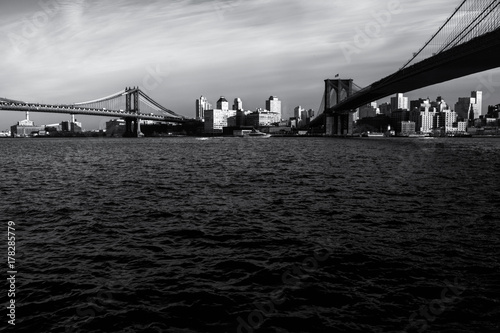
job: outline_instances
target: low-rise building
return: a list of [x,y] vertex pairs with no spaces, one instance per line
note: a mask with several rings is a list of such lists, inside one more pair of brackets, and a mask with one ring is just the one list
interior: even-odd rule
[[411,121],[402,121],[400,125],[401,130],[400,135],[402,136],[406,136],[411,135],[416,133],[415,130],[416,129],[415,124],[416,126],[415,122]]
[[114,119],[107,122],[106,123],[106,136],[115,137],[119,136],[123,136],[126,130],[126,124],[125,120],[121,119]]
[[246,116],[246,125],[249,126],[259,127],[262,126],[269,126],[276,123],[279,123],[281,119],[280,118],[280,114],[276,112],[273,112],[266,110],[259,109],[254,112],[251,113]]
[[20,121],[15,125],[11,126],[10,130],[11,134],[11,136],[16,137],[25,137],[30,136],[41,131],[45,130],[45,126],[36,126],[33,121],[29,119],[29,111],[27,111],[26,114],[26,119]]

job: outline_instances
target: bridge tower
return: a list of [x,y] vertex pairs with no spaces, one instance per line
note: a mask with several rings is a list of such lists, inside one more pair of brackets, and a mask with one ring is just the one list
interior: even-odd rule
[[[326,79],[325,82],[324,106],[325,120],[325,127],[327,136],[352,134],[352,114],[351,110],[346,110],[336,111],[332,110],[333,106],[353,94],[353,79]],[[333,98],[336,100],[332,103]]]
[[[135,117],[125,117],[126,124],[126,128],[124,136],[129,137],[138,137],[141,135],[140,124],[140,120],[138,116],[139,112],[139,88],[126,88],[126,111],[130,112],[134,112],[138,115]],[[133,97],[133,103],[131,102]]]

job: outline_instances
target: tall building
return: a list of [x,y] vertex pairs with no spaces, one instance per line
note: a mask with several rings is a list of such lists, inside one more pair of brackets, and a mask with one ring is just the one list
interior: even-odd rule
[[420,107],[416,107],[416,101],[412,101],[412,105],[416,108],[410,111],[410,115],[409,120],[415,122],[416,125],[415,128],[416,131],[422,133],[430,133],[435,126],[441,127],[440,120],[436,118],[437,115],[436,108],[432,106],[432,104],[429,99],[420,99]]
[[475,119],[479,118],[479,116],[484,115],[482,108],[482,91],[472,91],[471,93],[471,97],[475,99],[474,115]]
[[[204,126],[204,131],[207,133],[222,133],[224,127],[228,127],[228,118],[236,116],[237,111],[233,110],[223,109],[213,109],[205,111]],[[222,103],[221,106],[225,106]]]
[[391,97],[391,109],[394,110],[408,110],[409,108],[408,101],[408,97],[404,97],[402,93],[398,93],[395,97]]
[[238,110],[243,110],[243,106],[242,101],[240,98],[236,98],[234,99],[233,110],[240,111]]
[[281,101],[275,96],[269,96],[271,97],[267,100],[266,101],[266,109],[271,112],[277,114],[277,121],[280,121],[282,117],[281,118],[282,113],[281,106]]
[[300,105],[296,107],[294,109],[294,117],[298,119],[299,120],[301,119],[302,113],[302,112],[306,110],[303,108]]
[[417,100],[413,100],[409,102],[410,109],[408,110],[412,111],[416,109],[416,110],[420,110],[421,105],[430,99],[424,99],[420,98]]
[[398,109],[400,110],[393,111],[391,114],[391,128],[397,133],[395,134],[400,134],[402,131],[402,123],[404,122],[408,122],[409,120],[409,111],[402,109]]
[[445,110],[449,110],[449,106],[447,104],[442,98],[441,96],[438,96],[436,100],[436,102],[432,102],[431,105],[436,108],[437,112],[442,112]]
[[236,110],[229,110],[229,103],[225,97],[221,96],[216,104],[218,108],[205,110],[204,121],[204,131],[207,133],[222,133],[224,127],[228,127],[228,118],[236,116],[237,112]]
[[[460,97],[455,105],[455,112],[457,113],[458,117],[465,120],[470,119],[478,119],[480,115],[483,115],[482,110],[482,91],[471,91],[471,97]],[[472,112],[473,118],[471,118],[471,110]]]
[[456,112],[453,111],[448,109],[442,110],[444,111],[439,112],[438,116],[440,120],[439,123],[439,127],[443,127],[446,133],[447,132],[452,132],[454,127],[454,123],[458,122],[457,121],[457,116]]
[[208,103],[208,99],[203,96],[200,97],[200,98],[196,100],[196,119],[199,120],[204,120],[204,112],[207,110],[212,109],[212,107],[210,103]]
[[224,111],[228,111],[229,109],[229,103],[225,97],[223,96],[221,96],[219,100],[218,100],[216,104],[217,106],[216,108]]
[[359,119],[361,119],[369,117],[375,117],[379,111],[377,107],[377,102],[372,102],[372,103],[359,107]]
[[391,104],[387,103],[384,103],[379,106],[379,113],[381,113],[389,117],[390,117],[392,111]]

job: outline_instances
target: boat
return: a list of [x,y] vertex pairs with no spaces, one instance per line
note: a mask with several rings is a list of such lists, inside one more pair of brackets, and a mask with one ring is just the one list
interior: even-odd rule
[[235,137],[248,138],[246,137],[261,138],[267,138],[273,136],[271,135],[272,134],[264,133],[254,128],[252,129],[242,129],[234,130],[233,132],[233,136]]
[[250,137],[267,138],[271,137],[271,135],[267,133],[260,132],[259,130],[253,129],[253,130],[245,135],[246,136]]

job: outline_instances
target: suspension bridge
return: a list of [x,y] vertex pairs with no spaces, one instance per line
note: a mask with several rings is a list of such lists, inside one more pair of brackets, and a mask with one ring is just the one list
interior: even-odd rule
[[111,117],[117,117],[125,119],[126,125],[126,129],[125,136],[140,136],[140,120],[149,120],[174,123],[181,123],[185,121],[184,117],[162,106],[142,91],[137,87],[132,88],[128,87],[116,93],[97,99],[89,101],[70,104],[52,104],[29,103],[7,99],[0,99],[0,110],[11,111],[38,112],[67,114],[76,115],[76,114],[85,115]]
[[352,115],[358,107],[396,93],[402,93],[476,73],[500,67],[500,0],[463,0],[452,14],[429,40],[396,72],[363,88],[355,84],[352,79],[325,79],[325,90],[319,110],[320,114],[311,122],[310,127],[325,126],[326,135],[344,135],[352,133]]

